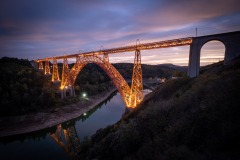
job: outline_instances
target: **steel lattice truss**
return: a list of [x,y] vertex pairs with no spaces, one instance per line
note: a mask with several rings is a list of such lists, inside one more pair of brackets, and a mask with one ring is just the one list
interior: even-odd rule
[[142,73],[141,62],[141,57],[140,50],[137,49],[135,52],[134,66],[133,71],[132,79],[131,92],[131,99],[130,103],[131,101],[131,106],[135,106],[139,104],[143,99],[144,98],[143,91]]
[[64,57],[63,62],[62,78],[62,82],[61,83],[63,87],[64,87],[63,83],[64,85],[69,72],[68,61],[66,57]]
[[[77,76],[81,71],[86,64],[90,63],[94,63],[101,67],[108,75],[118,90],[122,97],[127,107],[131,107],[133,108],[137,106],[143,99],[143,95],[142,91],[143,89],[142,76],[141,61],[141,57],[140,50],[137,49],[135,53],[134,66],[133,70],[132,83],[131,88],[129,87],[127,83],[118,71],[109,63],[109,59],[107,54],[104,54],[103,58],[98,57],[100,56],[94,55],[85,55],[77,56],[75,65],[69,70],[68,66],[68,62],[66,57],[64,57],[63,61],[63,65],[62,76],[61,85],[60,89],[64,91],[66,88],[74,86]],[[52,80],[53,82],[58,81],[60,81],[58,72],[57,59],[53,59],[53,69]],[[51,74],[48,59],[46,59],[45,64],[45,74]],[[39,61],[39,63],[42,63],[42,61]],[[40,64],[39,65],[40,68]]]
[[45,61],[45,74],[51,74],[50,70],[49,61],[47,58]]
[[39,63],[39,70],[43,70],[43,62],[41,60]]
[[59,80],[59,75],[58,68],[57,59],[53,59],[53,70],[52,81],[59,81],[60,79]]
[[73,86],[77,77],[77,76],[86,64],[90,63],[94,63],[101,67],[108,75],[118,90],[122,97],[127,107],[136,107],[136,104],[140,103],[138,102],[140,101],[135,102],[131,102],[137,100],[135,95],[139,89],[137,91],[136,88],[138,87],[132,87],[134,88],[134,92],[131,92],[131,90],[127,83],[118,71],[104,58],[104,59],[99,57],[95,55],[90,55],[86,56],[78,56],[76,60],[76,63],[69,72],[69,74],[67,74],[67,77],[64,77],[62,82],[61,84],[61,88],[63,89],[68,87],[69,86]]
[[[122,47],[107,49],[101,49],[97,51],[84,52],[84,53],[71,54],[63,56],[50,57],[47,59],[51,60],[54,58],[59,59],[63,59],[64,57],[69,58],[75,58],[76,56],[83,55],[90,55],[94,54],[97,55],[108,54],[112,54],[126,52],[134,52],[136,49],[137,48],[140,50],[149,50],[153,49],[164,48],[180,46],[188,45],[192,44],[192,38],[190,37],[186,37],[188,38],[183,38],[175,39],[171,40],[154,42],[148,43],[142,43],[142,44],[126,46]],[[45,61],[45,59],[39,59],[36,61],[40,62],[41,61]]]
[[[45,61],[45,74],[51,74],[49,64],[49,60],[53,60],[53,74],[52,80],[54,81],[59,80],[58,70],[57,65],[57,59],[63,59],[63,67],[61,85],[60,89],[64,90],[69,87],[73,87],[77,76],[86,64],[90,63],[94,63],[101,67],[108,75],[111,79],[121,95],[127,107],[135,107],[142,101],[143,97],[143,92],[142,94],[143,87],[142,80],[141,57],[140,50],[146,50],[171,47],[188,45],[192,44],[192,37],[187,38],[173,39],[174,40],[163,41],[148,43],[139,44],[109,49],[101,49],[97,51],[93,51],[89,52],[73,54],[69,55],[52,57],[49,57],[45,59],[40,59],[36,60],[39,64],[39,69],[43,69],[42,62]],[[135,51],[134,67],[133,69],[132,82],[131,89],[127,83],[117,70],[109,63],[109,59],[108,55],[111,54],[125,52],[130,52]],[[69,71],[68,65],[67,58],[76,58],[76,64]],[[103,58],[100,58],[99,55],[103,55]]]

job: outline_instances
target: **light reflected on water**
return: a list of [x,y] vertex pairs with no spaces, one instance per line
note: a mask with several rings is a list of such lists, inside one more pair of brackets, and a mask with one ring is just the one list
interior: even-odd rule
[[[54,127],[31,133],[23,135],[17,136],[13,136],[2,139],[0,139],[0,159],[3,160],[7,159],[10,160],[21,159],[28,160],[59,159],[63,160],[74,159],[78,159],[79,157],[78,153],[80,149],[80,143],[84,138],[89,137],[89,138],[94,134],[101,128],[104,128],[115,123],[120,120],[122,116],[125,112],[126,106],[119,93],[115,92],[105,101],[99,105],[77,118],[69,121],[58,125]],[[150,90],[144,90],[144,94],[147,94],[151,92]]]
[[[7,159],[9,160],[22,159],[27,160],[60,159],[65,160],[72,159],[77,159],[78,143],[86,137],[91,137],[99,129],[115,123],[120,120],[122,116],[125,111],[125,104],[122,99],[119,93],[114,93],[105,101],[100,105],[92,109],[85,114],[76,119],[71,120],[54,127],[36,132],[28,134],[17,136],[13,136],[5,138],[0,140],[0,159],[3,160]],[[61,136],[59,136],[59,130],[59,126],[61,126]],[[78,139],[78,141],[75,140]]]

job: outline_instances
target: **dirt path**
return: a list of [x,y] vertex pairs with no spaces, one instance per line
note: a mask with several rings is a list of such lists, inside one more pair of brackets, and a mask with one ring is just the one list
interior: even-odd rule
[[20,116],[8,117],[0,117],[0,137],[4,137],[7,136],[21,134],[36,131],[42,129],[48,128],[69,120],[79,117],[79,116],[93,108],[106,99],[117,89],[113,88],[109,90],[104,92],[99,95],[94,96],[84,103],[83,102],[79,102],[75,104],[68,105],[58,108],[57,107],[53,113],[51,113],[51,109],[36,113],[32,113]]

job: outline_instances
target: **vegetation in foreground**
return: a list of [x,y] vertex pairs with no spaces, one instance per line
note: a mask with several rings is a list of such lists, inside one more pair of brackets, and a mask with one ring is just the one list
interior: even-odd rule
[[199,77],[193,79],[185,78],[170,80],[163,85],[158,87],[155,91],[148,95],[140,106],[127,114],[116,124],[100,130],[89,140],[82,141],[80,154],[82,159],[138,159],[161,159],[165,160],[180,159],[205,159],[215,159],[219,160],[232,159],[240,159],[240,106],[240,59],[233,61],[231,65],[225,66],[221,63],[203,68]]

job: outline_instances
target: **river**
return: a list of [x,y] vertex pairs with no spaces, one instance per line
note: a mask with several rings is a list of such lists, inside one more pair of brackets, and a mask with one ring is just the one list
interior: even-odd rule
[[6,137],[0,141],[0,160],[13,160],[17,159],[32,160],[55,159],[62,160],[77,159],[77,152],[79,148],[79,142],[86,138],[90,138],[98,130],[107,126],[115,123],[120,120],[125,111],[126,107],[119,93],[115,91],[109,98],[99,105],[77,118],[50,128],[27,134],[22,134],[24,135]]

